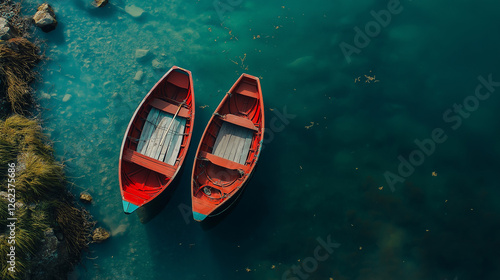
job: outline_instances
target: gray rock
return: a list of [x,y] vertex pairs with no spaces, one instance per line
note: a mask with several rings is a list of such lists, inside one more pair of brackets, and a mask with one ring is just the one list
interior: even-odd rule
[[135,18],[137,18],[141,16],[144,12],[144,10],[134,5],[129,5],[125,7],[125,11],[130,15]]
[[147,49],[136,49],[135,54],[135,58],[138,60],[144,60],[148,57],[149,53],[149,50]]
[[7,40],[12,38],[18,36],[17,32],[12,27],[7,20],[7,19],[0,17],[0,40]]
[[107,3],[108,5],[109,0],[94,0],[93,5],[96,7],[104,7]]
[[140,70],[138,71],[137,71],[133,79],[134,79],[134,81],[138,82],[142,80],[144,73],[144,72]]
[[56,19],[56,17],[54,11],[50,5],[46,3],[44,3],[39,6],[36,13],[33,17],[34,22],[35,20],[35,25],[36,25],[41,28],[43,32],[49,32],[55,29],[58,23]]

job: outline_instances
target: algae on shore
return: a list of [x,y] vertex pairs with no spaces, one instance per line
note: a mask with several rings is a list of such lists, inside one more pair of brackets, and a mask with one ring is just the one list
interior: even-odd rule
[[35,77],[36,73],[32,70],[40,60],[39,48],[35,44],[24,38],[13,38],[9,40],[0,42],[0,92],[0,98],[6,98],[10,104],[12,112],[21,113],[25,110],[27,105],[32,104],[32,90],[28,85]]
[[[0,135],[0,227],[0,279],[44,279],[65,278],[72,265],[79,261],[82,249],[88,248],[94,223],[90,215],[86,210],[75,205],[73,196],[66,188],[66,181],[63,165],[55,160],[52,145],[44,134],[39,120],[25,117],[24,115],[33,115],[34,104],[33,91],[29,84],[36,78],[37,73],[34,68],[42,58],[39,47],[27,39],[32,25],[32,19],[21,15],[21,3],[8,0],[0,2],[0,16],[7,19],[17,37],[4,41],[0,40]],[[15,274],[8,270],[7,255],[12,245],[7,241],[11,231],[7,227],[7,217],[13,217],[17,218],[15,225]],[[15,209],[12,213],[8,211],[9,196],[8,182],[15,186]],[[8,181],[8,167],[9,163],[15,163],[15,181]]]
[[[15,181],[16,191],[16,208],[15,212],[17,220],[16,227],[16,274],[11,274],[7,269],[7,251],[11,245],[7,244],[7,234],[0,235],[0,278],[5,279],[22,279],[26,271],[30,270],[33,260],[37,254],[37,250],[46,230],[50,228],[55,228],[63,233],[66,250],[70,258],[68,263],[75,263],[79,258],[82,249],[86,248],[90,240],[91,230],[94,224],[90,220],[90,216],[87,211],[73,207],[73,196],[65,189],[65,177],[62,165],[54,160],[51,146],[42,132],[42,128],[38,122],[19,115],[13,115],[4,121],[0,119],[0,163],[2,167],[12,162],[16,163]],[[7,188],[7,168],[1,168],[0,173],[1,186],[0,190],[5,195]],[[4,198],[0,198],[0,221],[7,221],[7,203]]]

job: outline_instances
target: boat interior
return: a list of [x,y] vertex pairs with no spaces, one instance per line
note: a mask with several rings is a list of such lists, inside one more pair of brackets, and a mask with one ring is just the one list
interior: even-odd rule
[[122,179],[124,191],[145,199],[157,195],[175,174],[183,157],[187,152],[189,137],[192,125],[190,110],[191,106],[190,89],[190,82],[189,75],[183,71],[175,69],[169,76],[158,83],[153,91],[139,110],[129,129],[129,133],[124,148],[122,159]]
[[195,185],[195,198],[208,199],[214,203],[220,202],[240,186],[250,171],[255,159],[255,155],[258,149],[259,129],[261,115],[258,89],[255,80],[244,77],[233,91],[229,92],[226,101],[219,111],[215,113],[211,123],[206,132],[200,148],[195,168],[195,174],[198,174],[194,181]]

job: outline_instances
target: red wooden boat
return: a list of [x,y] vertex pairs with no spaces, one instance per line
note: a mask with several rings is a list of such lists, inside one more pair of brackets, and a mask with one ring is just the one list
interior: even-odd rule
[[194,96],[192,76],[190,71],[174,66],[158,81],[142,101],[136,110],[128,126],[123,140],[119,162],[119,180],[123,204],[123,211],[128,214],[152,200],[165,190],[174,179],[183,164],[191,139],[194,120]]
[[193,216],[195,220],[202,221],[207,217],[219,214],[232,204],[242,191],[254,170],[261,150],[264,133],[264,108],[260,82],[258,78],[244,73],[231,88],[215,111],[208,124],[203,135],[197,151],[192,174],[191,191]]

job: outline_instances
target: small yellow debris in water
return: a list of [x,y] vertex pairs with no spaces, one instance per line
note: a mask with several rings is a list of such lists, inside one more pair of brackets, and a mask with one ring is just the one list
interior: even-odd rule
[[437,176],[437,174],[434,170],[432,173],[432,176]]
[[383,186],[382,186],[377,189],[382,190],[383,190]]
[[248,272],[252,271],[251,270],[251,269],[247,267],[245,270]]
[[269,108],[270,111],[274,111],[274,108]]
[[358,170],[357,166],[355,169]]
[[273,265],[272,264],[271,269],[275,269],[276,267],[277,266]]
[[364,75],[366,79],[365,82],[366,83],[371,83],[372,81],[375,82],[379,82],[379,80],[376,80],[376,76],[375,75],[373,76]]
[[362,246],[361,247],[360,245],[359,250],[362,250]]
[[445,200],[445,203],[449,202],[447,201],[449,200]]
[[426,232],[429,232],[429,229],[426,229]]
[[315,125],[315,123],[314,122],[310,122],[310,125],[304,127],[307,129],[309,129]]
[[203,105],[201,106],[198,107],[202,109],[209,107],[209,105]]

